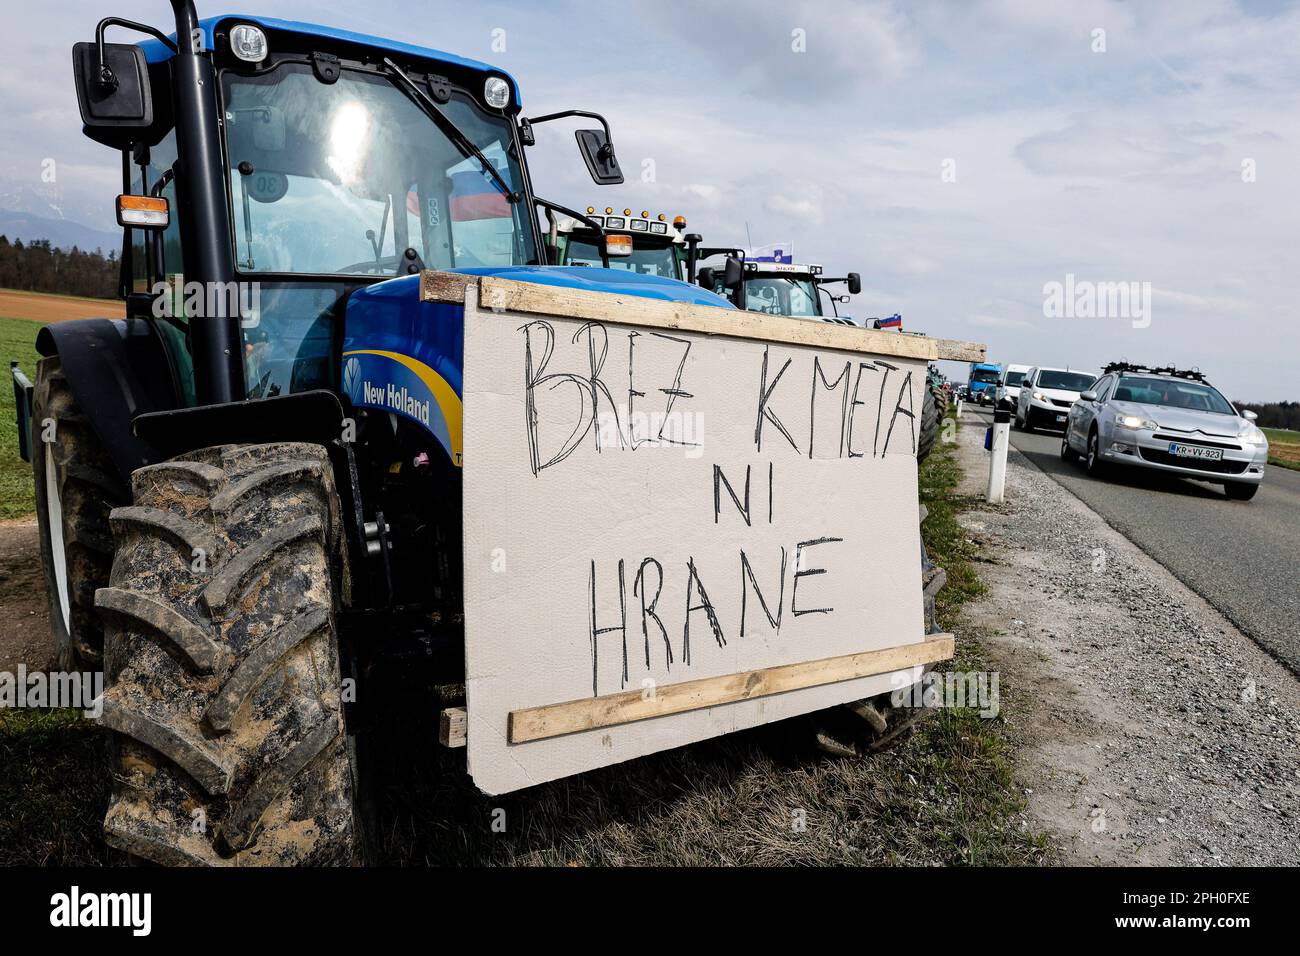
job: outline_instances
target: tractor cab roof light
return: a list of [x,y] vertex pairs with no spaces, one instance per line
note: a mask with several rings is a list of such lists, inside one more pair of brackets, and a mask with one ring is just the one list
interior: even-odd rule
[[667,222],[650,222],[650,232],[656,234],[663,235],[667,235]]
[[633,244],[632,237],[627,235],[608,235],[606,238],[606,251],[609,256],[630,256],[633,251]]
[[169,204],[167,198],[130,195],[119,195],[117,199],[117,221],[120,226],[147,229],[166,229],[170,222]]
[[240,60],[251,63],[260,63],[265,59],[268,53],[268,46],[266,34],[261,28],[251,24],[237,24],[230,31],[229,40],[232,53]]
[[484,89],[484,97],[486,104],[495,109],[503,109],[509,104],[510,96],[510,87],[506,80],[498,76],[490,76],[485,80]]

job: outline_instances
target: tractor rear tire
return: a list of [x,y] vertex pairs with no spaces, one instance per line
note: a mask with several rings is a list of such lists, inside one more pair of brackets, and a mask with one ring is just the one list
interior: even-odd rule
[[212,447],[138,470],[132,475],[133,506],[115,509],[110,517],[117,545],[109,587],[99,590],[95,603],[107,621],[106,676],[102,722],[115,732],[119,760],[114,791],[105,820],[105,840],[114,848],[161,865],[312,865],[353,863],[356,851],[350,748],[345,734],[335,612],[348,587],[339,501],[326,451],[317,444],[279,443]]
[[108,452],[77,403],[57,355],[40,360],[34,389],[31,442],[33,471],[41,556],[49,601],[51,630],[56,642],[56,666],[59,671],[97,670],[102,666],[103,628],[93,603],[96,590],[108,583],[114,549],[108,513],[130,497]]
[[917,442],[917,463],[924,461],[931,451],[938,435],[942,417],[938,403],[931,388],[927,387],[924,390],[923,403]]

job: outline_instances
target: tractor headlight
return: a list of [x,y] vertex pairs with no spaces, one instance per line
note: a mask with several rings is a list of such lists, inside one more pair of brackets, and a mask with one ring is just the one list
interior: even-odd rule
[[1157,423],[1151,420],[1142,418],[1138,416],[1119,414],[1115,418],[1115,424],[1120,427],[1130,429],[1141,429],[1154,430],[1159,427]]
[[240,60],[252,63],[258,63],[266,58],[268,51],[267,37],[262,29],[252,24],[239,24],[230,29],[229,40],[232,52]]
[[484,97],[486,104],[495,109],[503,109],[509,104],[510,92],[509,85],[505,79],[495,76],[491,76],[486,79],[484,86]]

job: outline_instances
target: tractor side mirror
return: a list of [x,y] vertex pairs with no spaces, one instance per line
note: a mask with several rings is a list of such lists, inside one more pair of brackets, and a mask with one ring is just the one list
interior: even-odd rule
[[624,183],[624,178],[612,146],[603,130],[597,129],[579,129],[575,134],[579,148],[593,180],[597,185],[614,185]]
[[698,269],[698,284],[712,292],[716,286],[715,270],[711,267],[706,266]]
[[729,256],[726,261],[723,283],[724,287],[728,289],[733,289],[739,286],[742,280],[743,266],[740,260],[734,257]]
[[97,142],[115,149],[125,149],[133,142],[143,139],[141,131],[153,126],[154,114],[148,68],[142,48],[131,44],[103,44],[103,60],[101,64],[98,45],[92,41],[74,44],[73,53],[74,76],[80,112],[86,135]]
[[862,288],[860,274],[855,272],[849,272],[847,278],[847,287],[850,294],[855,295],[860,294]]

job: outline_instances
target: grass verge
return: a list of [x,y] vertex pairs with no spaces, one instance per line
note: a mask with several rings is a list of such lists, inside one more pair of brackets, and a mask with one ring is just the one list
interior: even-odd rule
[[1262,428],[1269,441],[1269,456],[1268,460],[1270,464],[1293,470],[1300,470],[1300,432],[1288,429],[1268,428]]
[[38,323],[20,319],[0,318],[0,352],[5,380],[0,386],[0,520],[22,517],[34,512],[34,493],[31,466],[20,458],[18,452],[15,401],[9,373],[9,362],[16,359],[27,376],[34,381],[37,356],[34,344],[37,333],[41,327]]
[[100,835],[110,784],[107,731],[71,710],[24,710],[0,709],[0,866],[32,865],[91,866],[107,863],[107,850]]

